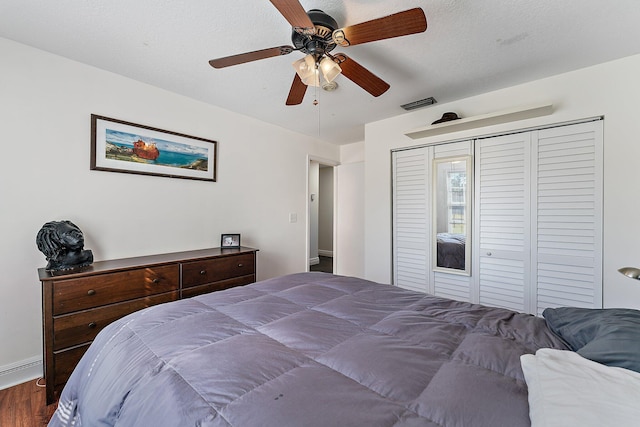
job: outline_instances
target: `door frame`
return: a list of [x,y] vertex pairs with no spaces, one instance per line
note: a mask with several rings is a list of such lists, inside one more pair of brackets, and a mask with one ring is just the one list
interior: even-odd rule
[[332,167],[333,173],[333,244],[333,272],[336,273],[337,247],[337,223],[336,219],[337,211],[337,183],[335,167],[341,164],[337,161],[313,155],[307,155],[306,168],[306,196],[305,207],[306,217],[305,226],[306,230],[305,247],[305,269],[302,271],[310,271],[309,261],[310,257],[310,252],[311,234],[310,230],[311,224],[310,211],[311,207],[310,200],[311,195],[309,178],[310,164],[313,161],[317,162],[321,165]]

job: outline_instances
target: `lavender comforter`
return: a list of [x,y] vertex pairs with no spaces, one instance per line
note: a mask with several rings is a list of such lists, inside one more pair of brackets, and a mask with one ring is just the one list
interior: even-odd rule
[[527,391],[518,357],[542,347],[567,348],[547,327],[543,319],[506,310],[458,302],[358,279],[318,273],[301,273],[152,307],[119,319],[100,333],[75,370],[62,393],[57,411],[48,426],[280,426],[469,426],[529,426]]

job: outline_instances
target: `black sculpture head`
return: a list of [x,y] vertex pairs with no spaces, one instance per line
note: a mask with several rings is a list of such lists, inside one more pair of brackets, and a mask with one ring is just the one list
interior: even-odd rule
[[82,231],[74,224],[70,221],[64,220],[62,221],[54,221],[44,224],[38,233],[36,239],[36,243],[39,250],[45,255],[48,262],[45,270],[52,271],[67,270],[90,265],[93,261],[93,255],[91,250],[84,250],[84,240]]

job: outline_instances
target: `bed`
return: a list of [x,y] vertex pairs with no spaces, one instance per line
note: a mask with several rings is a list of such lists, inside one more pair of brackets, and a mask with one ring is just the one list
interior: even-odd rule
[[466,237],[464,234],[442,233],[437,233],[437,266],[440,267],[465,270],[465,247]]
[[117,321],[101,331],[72,374],[61,395],[51,426],[381,426],[392,427],[435,426],[530,426],[527,385],[521,365],[521,357],[535,357],[528,367],[530,375],[539,375],[534,366],[540,350],[575,354],[566,340],[550,329],[543,318],[506,310],[450,300],[351,277],[336,276],[325,273],[299,273],[156,306],[132,314]]

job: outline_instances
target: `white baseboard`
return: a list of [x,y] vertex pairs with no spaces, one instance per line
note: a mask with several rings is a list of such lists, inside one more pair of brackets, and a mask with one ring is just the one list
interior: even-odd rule
[[43,376],[43,365],[41,357],[35,357],[23,360],[9,365],[0,366],[0,390],[8,388],[29,381],[37,379]]
[[331,250],[324,250],[320,249],[318,250],[319,256],[322,256],[329,257],[333,258],[333,251]]
[[310,266],[319,264],[320,262],[320,261],[319,257],[309,258],[309,264]]

